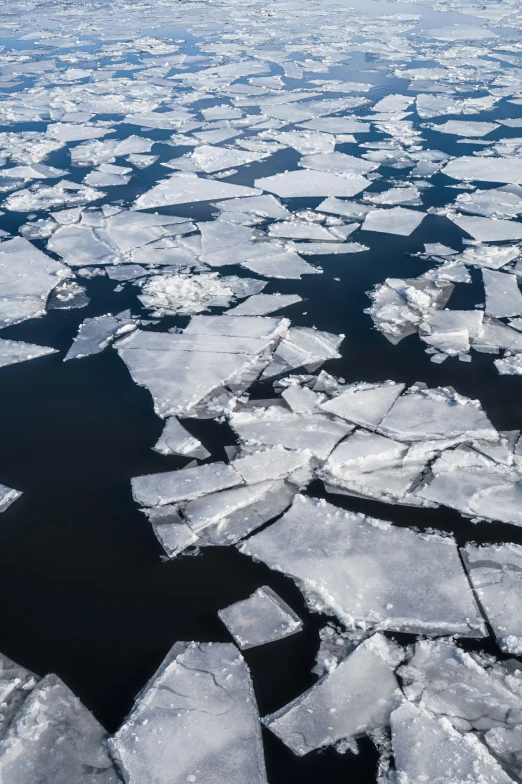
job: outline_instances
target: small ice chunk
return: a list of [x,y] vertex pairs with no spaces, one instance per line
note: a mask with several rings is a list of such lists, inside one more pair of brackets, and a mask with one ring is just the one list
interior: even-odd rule
[[0,778],[13,784],[38,784],[43,781],[51,781],[55,784],[92,784],[117,784],[119,779],[105,746],[107,736],[102,726],[56,675],[47,675],[30,692],[0,745]]
[[54,353],[58,350],[49,347],[36,345],[19,341],[0,339],[0,367],[4,367]]
[[302,628],[302,622],[294,611],[268,586],[263,586],[255,591],[249,598],[235,603],[219,611],[218,615],[229,631],[239,648],[243,650],[279,640],[299,632]]
[[515,655],[522,655],[522,546],[506,542],[505,544],[478,545],[468,544],[463,548],[463,558],[476,594],[502,650]]
[[455,542],[452,538],[435,535],[420,534],[406,528],[397,528],[386,522],[345,511],[323,501],[298,495],[288,513],[270,526],[249,538],[240,548],[242,552],[291,577],[299,585],[312,610],[336,615],[343,624],[350,628],[384,629],[437,635],[452,634],[480,637],[485,635],[483,622],[468,585]]
[[198,439],[192,436],[183,426],[176,417],[169,417],[161,434],[153,449],[161,454],[168,455],[172,454],[196,458],[202,460],[210,457],[210,452],[208,452]]
[[402,207],[396,207],[388,209],[379,209],[373,210],[368,213],[362,226],[362,230],[388,233],[409,236],[420,224],[426,216],[425,212],[407,209]]
[[199,466],[172,471],[135,477],[131,481],[134,500],[139,504],[146,507],[161,506],[184,500],[190,500],[218,491],[244,484],[244,480],[231,466],[221,462],[216,462]]
[[316,749],[339,743],[353,743],[357,737],[386,726],[389,722],[392,711],[401,703],[400,691],[394,672],[402,657],[402,651],[398,645],[379,634],[363,642],[349,656],[302,695],[288,705],[263,719],[263,723],[287,745],[297,756],[302,756]]
[[22,492],[9,487],[2,484],[0,484],[0,513],[6,511],[9,507],[13,503],[22,495]]
[[444,784],[454,784],[459,781],[468,784],[513,784],[513,780],[506,774],[478,738],[470,733],[462,734],[455,730],[447,719],[436,717],[411,703],[406,702],[391,714],[392,742],[396,768],[399,780],[405,784],[418,784],[429,781]]
[[156,673],[138,697],[133,709],[110,743],[111,750],[127,782],[153,782],[157,784],[184,784],[188,782],[211,781],[219,770],[219,777],[228,784],[267,784],[261,734],[256,702],[247,666],[233,643],[176,643]]
[[255,180],[254,184],[256,188],[260,188],[285,198],[302,197],[325,197],[329,196],[342,197],[351,197],[357,194],[370,185],[370,181],[361,175],[345,176],[329,172],[319,172],[309,169],[286,172]]

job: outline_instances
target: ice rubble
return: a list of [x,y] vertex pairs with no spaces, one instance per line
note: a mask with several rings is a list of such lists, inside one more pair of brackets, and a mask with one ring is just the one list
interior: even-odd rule
[[249,598],[235,603],[219,611],[218,615],[229,631],[239,648],[243,650],[283,639],[300,631],[302,627],[302,622],[289,606],[268,586],[263,586],[255,591]]
[[352,653],[306,692],[291,703],[263,719],[263,723],[287,745],[295,754],[301,756],[324,746],[336,744],[352,748],[357,737],[387,725],[391,714],[401,701],[400,691],[394,672],[402,657],[401,648],[378,633],[363,643]]
[[[482,637],[486,631],[468,585],[453,539],[433,534],[424,536],[406,528],[395,528],[389,523],[344,511],[326,502],[297,495],[290,510],[279,520],[260,533],[255,534],[240,546],[241,552],[266,563],[273,569],[283,572],[296,581],[313,610],[334,614],[349,628],[383,629],[431,634],[457,634]],[[391,549],[395,555],[391,562],[389,557]]]
[[520,599],[520,587],[522,568],[522,548],[518,545],[507,543],[495,545],[479,545],[467,544],[463,550],[464,562],[468,571],[473,587],[501,648],[509,653],[519,655],[522,651],[522,633]]
[[145,781],[156,784],[184,784],[188,781],[211,780],[218,769],[221,778],[232,784],[243,784],[247,781],[257,784],[267,784],[260,727],[254,694],[247,666],[235,645],[214,643],[176,643],[152,678],[138,697],[133,710],[109,744],[127,784],[138,784]]

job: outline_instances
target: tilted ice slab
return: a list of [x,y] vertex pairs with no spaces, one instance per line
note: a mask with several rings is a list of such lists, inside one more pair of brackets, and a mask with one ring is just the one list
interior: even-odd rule
[[195,781],[209,782],[217,778],[229,784],[267,784],[260,727],[255,698],[247,666],[237,648],[230,643],[176,643],[156,673],[138,697],[135,706],[122,726],[109,744],[127,784],[184,784]]
[[267,294],[260,293],[251,296],[242,303],[228,310],[226,314],[236,316],[264,316],[282,309],[302,301],[302,299],[299,295],[287,294]]
[[340,393],[321,405],[321,409],[327,412],[369,429],[376,429],[404,389],[405,385],[389,381],[382,384],[371,384],[362,382],[351,385],[341,390]]
[[288,328],[288,322],[284,319],[245,316],[241,319],[231,316],[195,316],[182,334],[137,331],[117,343],[117,349],[136,383],[149,389],[155,401],[155,410],[160,416],[183,415],[191,411],[208,396],[227,385],[250,385],[267,364],[277,343]]
[[462,549],[464,562],[477,597],[494,632],[500,646],[504,651],[517,655],[522,654],[522,546],[510,543],[477,546],[469,543]]
[[92,715],[56,675],[47,675],[32,689],[12,723],[5,737],[0,743],[0,780],[14,784],[39,784],[44,781],[56,784],[117,784],[119,779],[105,746],[107,736],[103,728]]
[[17,341],[0,339],[0,367],[11,365],[54,353],[58,350],[49,347],[36,345]]
[[472,784],[513,784],[513,780],[508,776],[477,737],[469,733],[463,735],[453,728],[448,719],[436,717],[423,709],[406,702],[391,714],[392,743],[398,780],[401,784],[422,784],[426,782],[437,782],[437,784],[454,784],[464,782]]
[[394,673],[404,654],[400,647],[380,634],[374,636],[360,644],[358,648],[306,692],[284,707],[263,719],[263,723],[287,745],[299,757],[319,748],[339,743],[352,745],[357,737],[388,725],[391,713],[401,703],[401,694]]
[[0,244],[0,328],[32,318],[44,315],[49,294],[60,283],[61,277],[68,273],[65,266],[46,255],[23,237],[15,237]]
[[262,193],[256,188],[251,188],[199,177],[194,174],[183,173],[174,175],[158,183],[136,200],[134,209],[147,209],[164,206],[222,199],[230,199],[242,196],[256,196]]
[[499,318],[519,316],[522,315],[522,294],[518,285],[518,279],[516,275],[484,268],[482,271],[486,298],[485,312],[490,316]]
[[441,172],[454,179],[461,180],[493,182],[498,183],[516,183],[522,180],[522,159],[512,158],[463,156],[450,161]]
[[388,209],[378,209],[370,211],[367,215],[361,229],[367,231],[371,231],[395,234],[405,236],[409,236],[420,224],[426,216],[426,213],[401,207],[396,207]]
[[459,732],[472,730],[484,732],[494,727],[515,727],[522,723],[522,679],[519,672],[510,672],[508,668],[489,657],[478,653],[468,653],[451,642],[422,640],[416,644],[412,658],[399,671],[405,695],[409,700],[436,715],[446,717]]
[[241,650],[247,649],[285,638],[300,631],[302,627],[302,622],[289,606],[268,586],[263,586],[255,591],[249,598],[235,603],[217,612],[220,618],[227,628]]
[[359,193],[370,185],[370,181],[358,174],[351,176],[344,176],[326,171],[319,172],[309,169],[304,169],[277,174],[272,176],[255,180],[254,184],[256,188],[260,188],[285,198],[302,197],[351,197]]
[[185,500],[190,500],[222,490],[243,484],[244,480],[231,466],[221,462],[214,463],[172,471],[135,477],[131,481],[134,500],[142,506],[148,507],[159,506]]
[[387,522],[347,512],[323,501],[297,496],[292,507],[284,516],[260,533],[254,535],[241,546],[241,552],[266,563],[271,568],[287,574],[299,585],[312,609],[336,615],[349,628],[385,629],[430,634],[456,634],[478,637],[485,636],[484,625],[472,595],[453,539],[436,535],[423,535],[406,528],[396,528]]
[[304,155],[299,162],[299,166],[317,171],[322,171],[350,175],[364,175],[378,168],[379,164],[339,152],[332,152],[330,153],[322,153],[310,155]]
[[211,455],[203,446],[199,440],[192,436],[183,426],[176,417],[169,417],[161,434],[153,449],[161,454],[168,455],[174,454],[184,456],[188,456],[203,460]]

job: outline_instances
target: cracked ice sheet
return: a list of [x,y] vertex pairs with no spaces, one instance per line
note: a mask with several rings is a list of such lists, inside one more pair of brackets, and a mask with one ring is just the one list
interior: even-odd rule
[[176,643],[156,673],[138,697],[133,710],[109,744],[128,784],[183,784],[194,781],[211,781],[217,777],[228,784],[267,784],[260,727],[255,698],[247,666],[237,648],[230,643]]
[[502,650],[519,656],[522,652],[522,547],[515,544],[507,543],[480,546],[469,544],[463,548],[463,558],[476,594]]
[[243,196],[256,196],[261,194],[260,189],[236,185],[204,178],[193,174],[184,173],[175,174],[153,186],[150,190],[138,197],[133,208],[137,210],[154,208],[169,205],[182,204],[223,199],[231,199]]
[[21,237],[15,237],[0,244],[0,328],[32,318],[44,315],[48,296],[65,275],[69,274],[65,266],[46,255],[26,239]]
[[425,212],[407,209],[402,207],[395,207],[388,209],[380,209],[372,210],[367,214],[361,230],[396,234],[404,236],[409,236],[419,226],[426,216]]
[[291,509],[281,518],[263,531],[250,537],[240,548],[241,552],[289,576],[298,584],[312,610],[336,615],[345,626],[352,628],[401,631],[438,635],[457,634],[474,637],[485,636],[485,628],[471,592],[453,539],[436,535],[423,535],[406,528],[396,528],[387,522],[351,513],[320,500],[297,496]]
[[361,175],[345,176],[325,171],[318,172],[311,169],[304,169],[277,174],[269,177],[254,180],[255,187],[268,191],[284,198],[305,197],[352,197],[359,193],[372,183]]
[[296,755],[301,756],[321,747],[337,744],[353,746],[357,737],[385,726],[389,723],[391,712],[401,703],[401,693],[393,671],[403,658],[403,650],[397,645],[380,634],[376,634],[361,644],[352,653],[302,695],[286,706],[263,719],[263,723],[287,745]]
[[294,611],[268,586],[263,586],[255,591],[249,598],[235,603],[219,611],[218,615],[234,639],[239,648],[243,650],[283,639],[300,631],[303,624]]
[[406,698],[433,714],[447,718],[456,729],[462,732],[472,730],[484,732],[494,727],[514,727],[522,723],[522,679],[518,670],[511,666],[509,661],[505,664],[483,654],[465,651],[450,641],[436,641],[422,640],[416,644],[412,658],[399,671]]
[[0,367],[3,367],[48,355],[57,352],[57,350],[49,347],[31,344],[19,341],[8,340],[0,339]]
[[391,714],[392,743],[398,780],[402,784],[421,784],[421,782],[437,782],[437,784],[452,784],[463,782],[468,784],[513,784],[513,780],[508,776],[477,737],[469,733],[463,735],[453,728],[448,719],[436,717],[424,710],[406,702]]
[[287,331],[289,323],[286,319],[264,317],[194,316],[183,333],[162,333],[137,330],[131,335],[118,342],[117,349],[136,383],[149,389],[154,399],[156,412],[161,416],[194,414],[196,407],[210,395],[227,385],[246,387],[255,380],[268,363],[276,344]]
[[51,781],[55,784],[116,784],[119,778],[105,747],[107,736],[103,728],[61,680],[55,675],[47,675],[30,692],[0,745],[0,779],[13,784],[38,784],[43,781]]

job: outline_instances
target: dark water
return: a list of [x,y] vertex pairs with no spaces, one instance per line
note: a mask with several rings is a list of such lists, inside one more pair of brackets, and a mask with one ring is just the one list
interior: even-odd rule
[[[235,547],[202,549],[201,554],[165,562],[151,528],[132,500],[129,479],[139,474],[183,467],[187,459],[161,456],[151,450],[163,427],[147,390],[137,387],[114,349],[83,359],[61,362],[85,317],[127,309],[141,313],[136,287],[129,283],[120,294],[106,277],[85,281],[92,302],[81,310],[57,311],[2,331],[2,336],[56,347],[61,353],[0,370],[0,481],[25,493],[0,519],[0,651],[38,673],[57,672],[111,733],[118,728],[140,689],[176,640],[230,641],[216,611],[249,595],[264,583],[276,590],[305,621],[304,631],[288,639],[246,651],[261,715],[279,708],[308,688],[317,679],[311,673],[318,645],[318,631],[326,619],[308,612],[292,581],[239,554]],[[423,381],[429,386],[450,385],[463,395],[479,399],[494,425],[501,430],[522,429],[522,378],[498,376],[490,355],[474,353],[470,364],[449,358],[441,366],[431,362],[416,334],[392,347],[362,311],[370,304],[365,292],[388,277],[416,277],[431,266],[413,255],[427,242],[440,242],[461,250],[463,233],[446,218],[430,215],[411,237],[361,233],[354,239],[369,245],[371,250],[350,256],[315,257],[325,274],[298,281],[270,281],[264,292],[298,293],[306,300],[281,311],[293,324],[346,334],[341,359],[324,364],[325,370],[350,381]],[[339,755],[331,749],[298,759],[268,731],[263,733],[270,782],[374,782],[378,755],[369,741],[360,742],[360,755]],[[458,541],[522,541],[522,534],[514,526],[472,523],[451,510],[413,509],[330,495],[335,504],[420,529],[435,528],[453,532]],[[188,150],[157,144],[151,152],[161,159],[122,188],[111,188],[108,200],[129,202],[170,171],[159,164]],[[244,167],[227,181],[250,185],[256,178],[297,166],[298,154],[283,150],[262,163]],[[229,427],[214,422],[189,420],[185,424],[219,460],[224,458],[223,446],[235,443]],[[468,309],[483,301],[481,275],[473,272],[473,284],[457,284],[448,307]],[[433,187],[422,192],[425,207],[445,205],[457,196],[444,174],[431,179]],[[471,147],[455,143],[450,136],[426,130],[424,146],[457,155],[470,154]],[[376,83],[371,98],[394,92],[406,93],[407,83],[368,73],[358,77]],[[208,205],[166,208],[173,214],[209,220],[213,211]],[[501,102],[493,115],[482,113],[479,120],[522,115],[522,108]],[[27,214],[6,213],[0,217],[0,228],[16,233]],[[66,147],[44,162],[50,165],[68,167]],[[290,209],[314,207],[323,199],[287,200]],[[463,645],[500,654],[493,642],[467,642]],[[488,138],[516,137],[520,130],[502,127]],[[122,124],[111,138],[122,138],[140,129]],[[89,169],[71,167],[68,179],[80,181]],[[148,130],[144,135],[161,142],[171,132]],[[186,324],[186,319],[163,319],[160,329]],[[405,173],[381,166],[379,174],[400,179]],[[44,130],[45,123],[17,125],[18,130]],[[361,148],[348,144],[336,148],[351,154],[361,154]],[[270,387],[252,389],[255,396],[270,395]],[[227,274],[250,275],[245,270],[228,267]],[[326,495],[320,483],[314,484],[311,494]],[[364,142],[383,139],[375,133],[364,136]],[[378,179],[369,190],[384,189]],[[337,78],[348,78],[340,66]]]

